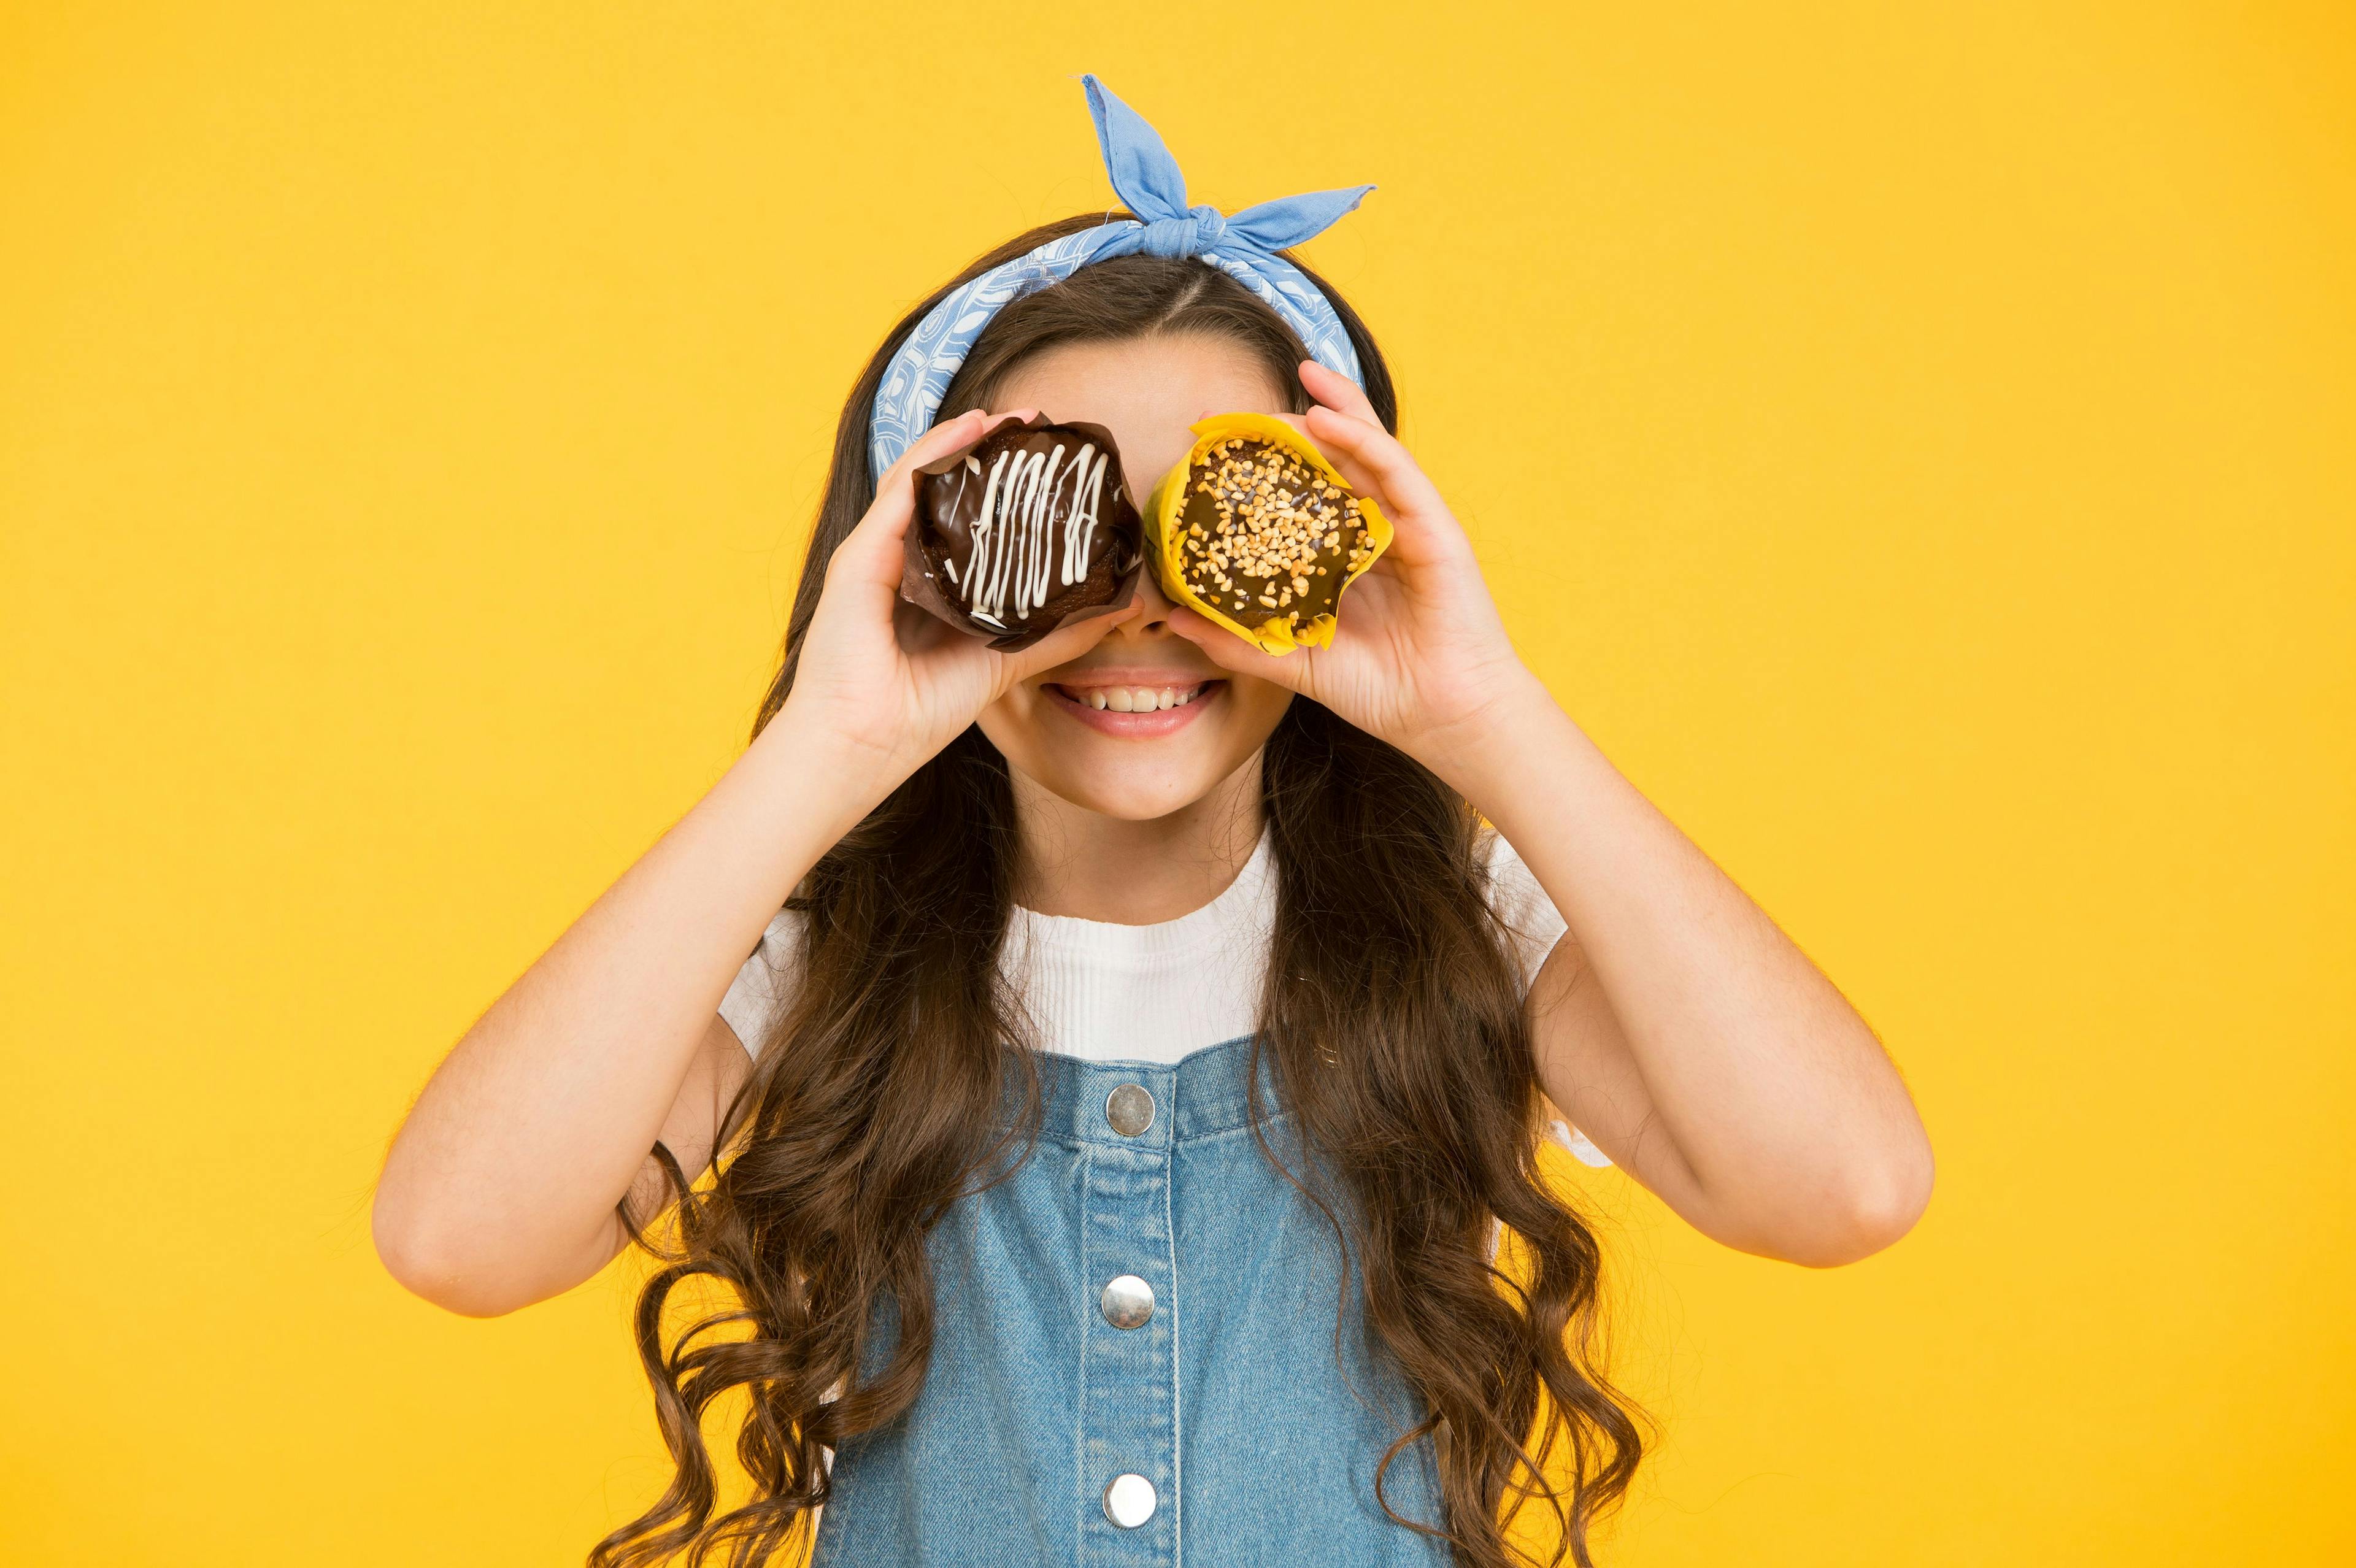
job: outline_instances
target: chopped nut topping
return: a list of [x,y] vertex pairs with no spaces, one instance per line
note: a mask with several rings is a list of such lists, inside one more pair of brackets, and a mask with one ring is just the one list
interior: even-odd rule
[[1370,556],[1361,503],[1290,451],[1256,438],[1238,436],[1221,441],[1197,465],[1193,488],[1211,501],[1216,520],[1210,529],[1199,522],[1188,525],[1181,548],[1190,575],[1199,583],[1207,580],[1239,610],[1249,601],[1289,613],[1270,619],[1298,620],[1307,610],[1312,577],[1328,577],[1327,565],[1317,560],[1321,552],[1344,552],[1345,569],[1354,571]]

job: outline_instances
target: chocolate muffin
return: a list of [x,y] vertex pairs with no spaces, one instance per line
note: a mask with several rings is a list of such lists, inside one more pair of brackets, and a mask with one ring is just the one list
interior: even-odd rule
[[901,594],[960,630],[991,639],[991,646],[1009,651],[1029,646],[1063,624],[1128,602],[1143,565],[1142,521],[1126,488],[1120,458],[1108,430],[1088,422],[1050,423],[1042,416],[996,426],[969,451],[916,471],[916,514],[905,538]]
[[1273,655],[1332,644],[1344,591],[1388,547],[1393,528],[1373,499],[1358,495],[1306,436],[1281,420],[1260,413],[1215,415],[1191,427],[1197,439],[1187,456],[1159,481],[1146,508],[1146,550],[1166,595]]

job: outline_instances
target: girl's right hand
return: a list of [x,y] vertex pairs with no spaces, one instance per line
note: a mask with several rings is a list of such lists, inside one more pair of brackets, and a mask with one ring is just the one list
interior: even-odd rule
[[802,644],[791,689],[780,719],[791,715],[805,736],[840,743],[845,754],[836,759],[860,772],[873,798],[880,799],[948,743],[1019,680],[1077,656],[1136,606],[1130,602],[1066,625],[1023,651],[1002,653],[899,597],[905,531],[915,517],[914,469],[967,449],[1002,420],[1028,418],[1033,410],[990,414],[973,410],[930,429],[881,478],[874,502],[827,561],[819,601]]

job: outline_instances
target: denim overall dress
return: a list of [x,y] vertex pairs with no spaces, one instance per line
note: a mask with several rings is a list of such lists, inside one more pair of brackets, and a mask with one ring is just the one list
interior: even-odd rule
[[[1445,1564],[1445,1544],[1387,1519],[1375,1496],[1376,1466],[1397,1435],[1423,1413],[1419,1396],[1369,1339],[1333,1227],[1267,1159],[1248,1122],[1248,1036],[1208,1046],[1172,1064],[1039,1056],[1044,1113],[1038,1144],[1014,1176],[959,1200],[929,1236],[937,1327],[926,1378],[915,1405],[892,1425],[848,1441],[832,1457],[833,1496],[820,1513],[811,1562],[817,1568],[1050,1563],[1101,1568],[1312,1568]],[[1385,1477],[1385,1498],[1407,1519],[1439,1525],[1440,1498],[1429,1435],[1400,1451]],[[1260,1070],[1263,1133],[1290,1167],[1302,1167],[1265,1061]]]

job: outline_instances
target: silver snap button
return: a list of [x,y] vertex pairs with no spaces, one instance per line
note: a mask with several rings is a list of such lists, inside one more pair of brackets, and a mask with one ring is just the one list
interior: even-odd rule
[[1134,1137],[1146,1131],[1153,1120],[1155,1108],[1151,1095],[1144,1087],[1133,1083],[1125,1083],[1113,1088],[1108,1098],[1106,1115],[1110,1126],[1122,1136]]
[[1157,1495],[1151,1482],[1140,1474],[1124,1474],[1114,1478],[1104,1490],[1104,1508],[1108,1518],[1117,1526],[1123,1529],[1134,1529],[1147,1522],[1154,1512],[1157,1503]]
[[1105,1319],[1117,1329],[1129,1330],[1141,1327],[1151,1318],[1155,1304],[1154,1293],[1147,1281],[1133,1275],[1122,1275],[1112,1279],[1105,1285],[1100,1297],[1100,1309]]

